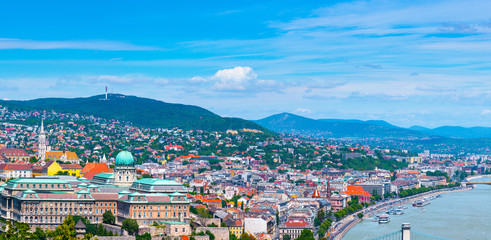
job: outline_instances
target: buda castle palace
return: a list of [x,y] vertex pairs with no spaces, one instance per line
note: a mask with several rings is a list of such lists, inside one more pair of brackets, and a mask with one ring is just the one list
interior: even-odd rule
[[[124,219],[129,218],[135,219],[141,225],[149,225],[159,221],[170,221],[189,222],[190,218],[189,208],[191,204],[186,195],[188,189],[178,182],[163,179],[145,178],[138,180],[135,167],[135,159],[129,151],[121,151],[115,158],[114,172],[103,172],[93,176],[91,180],[83,177],[42,175],[34,178],[19,178],[11,180],[0,186],[0,210],[1,217],[7,220],[13,220],[28,223],[32,228],[39,227],[46,229],[53,229],[62,224],[65,218],[70,215],[78,215],[86,218],[92,223],[102,223],[104,212],[111,211],[116,218],[116,223],[121,224]],[[44,157],[46,153],[45,139],[40,136],[41,148],[40,156]]]

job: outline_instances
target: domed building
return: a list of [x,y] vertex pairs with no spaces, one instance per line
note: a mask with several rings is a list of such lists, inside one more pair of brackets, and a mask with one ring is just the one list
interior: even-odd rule
[[134,166],[135,162],[135,160],[131,153],[127,151],[121,151],[121,152],[117,154],[115,161],[114,180],[114,184],[122,186],[131,186],[134,181],[136,181],[137,177],[136,170]]
[[117,154],[115,161],[115,167],[113,173],[102,173],[98,174],[93,177],[92,182],[98,184],[112,184],[122,186],[131,186],[133,182],[137,180],[136,170],[134,166],[135,160],[131,153],[127,151],[122,151]]

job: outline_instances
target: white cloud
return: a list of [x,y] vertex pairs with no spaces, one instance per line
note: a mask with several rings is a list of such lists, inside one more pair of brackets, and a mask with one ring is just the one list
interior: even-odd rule
[[295,112],[305,114],[310,114],[311,112],[311,110],[309,109],[303,108],[299,108],[295,110]]
[[207,82],[208,80],[200,76],[196,76],[192,78],[191,77],[190,82],[195,83]]
[[229,69],[225,69],[217,71],[211,79],[216,81],[213,87],[218,90],[246,90],[251,84],[257,80],[257,75],[251,67],[246,67],[239,66]]
[[0,50],[9,49],[43,50],[58,49],[67,49],[90,50],[119,51],[142,51],[159,50],[163,50],[158,47],[146,46],[142,46],[136,45],[129,43],[117,41],[102,41],[98,40],[80,41],[43,41],[24,39],[14,39],[0,38]]
[[485,110],[482,110],[481,115],[487,115],[491,114],[491,110],[487,109],[483,109]]

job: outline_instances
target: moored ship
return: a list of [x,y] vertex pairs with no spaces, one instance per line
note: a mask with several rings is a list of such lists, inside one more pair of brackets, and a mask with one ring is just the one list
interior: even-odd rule
[[385,223],[389,223],[390,222],[390,218],[388,214],[383,214],[378,217],[378,222],[381,224]]
[[413,207],[423,207],[429,205],[431,202],[427,200],[417,200],[419,201],[415,201],[413,204]]

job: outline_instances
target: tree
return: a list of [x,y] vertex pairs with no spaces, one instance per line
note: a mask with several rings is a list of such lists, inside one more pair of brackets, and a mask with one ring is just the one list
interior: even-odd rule
[[198,222],[199,222],[201,226],[206,226],[206,223],[211,216],[209,213],[209,210],[205,208],[198,208],[197,210],[197,214],[196,214]]
[[150,233],[147,232],[147,233],[141,235],[137,235],[136,238],[136,240],[150,240],[152,239],[152,235],[151,237]]
[[313,237],[313,232],[311,230],[305,229],[303,230],[302,231],[300,235],[296,240],[315,240],[314,235]]
[[283,235],[283,240],[291,240],[291,236],[287,234],[285,235]]
[[108,210],[104,212],[103,217],[103,223],[110,224],[114,224],[115,222],[115,217],[112,212],[113,211]]
[[34,234],[35,239],[44,240],[48,239],[47,238],[46,232],[41,229],[40,227],[36,227]]
[[12,223],[8,221],[7,225],[8,231],[0,235],[0,239],[33,239],[33,235],[34,234],[30,233],[30,228],[28,224],[27,223],[17,222]]
[[76,236],[76,232],[74,226],[75,226],[75,222],[72,216],[68,215],[63,222],[63,224],[58,226],[52,234],[52,236],[51,236],[53,240],[72,240],[77,239]]
[[208,229],[206,232],[206,236],[207,234],[209,236],[209,240],[215,240],[215,238],[214,234],[212,234]]
[[239,240],[254,240],[255,238],[244,232],[241,236]]
[[122,225],[122,229],[126,230],[130,235],[133,235],[138,232],[139,225],[135,219],[128,218],[124,220],[123,219]]
[[363,218],[364,215],[362,213],[358,213],[357,217],[358,215],[358,218],[362,219],[360,218]]

